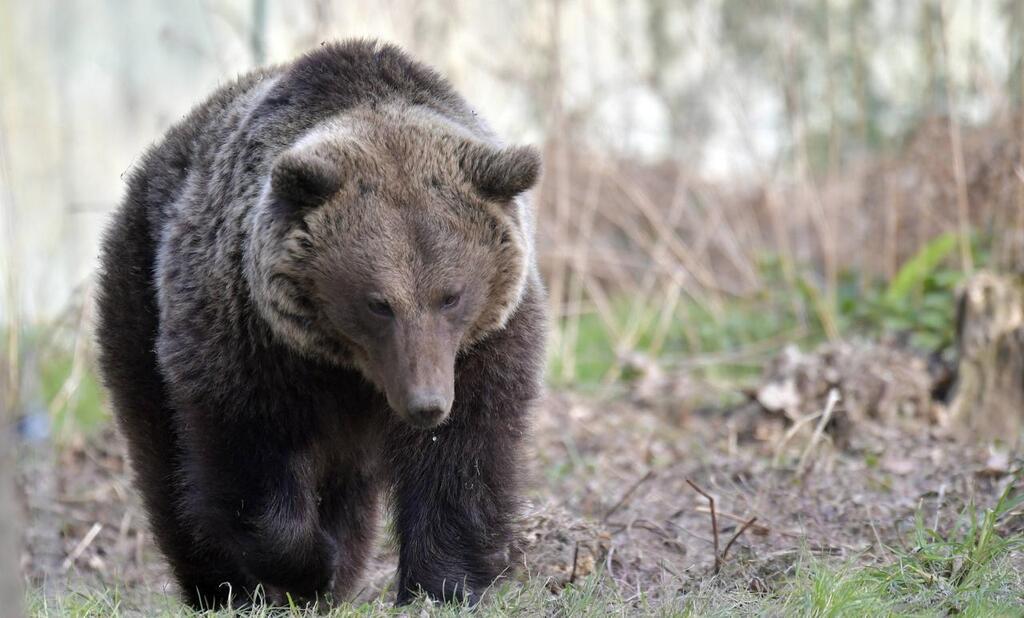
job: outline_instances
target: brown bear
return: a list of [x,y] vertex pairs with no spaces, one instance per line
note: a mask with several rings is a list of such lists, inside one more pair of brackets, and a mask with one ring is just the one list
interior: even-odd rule
[[541,159],[532,147],[505,146],[444,79],[392,46],[362,40],[325,45],[291,63],[245,75],[220,89],[171,129],[131,173],[126,197],[104,237],[98,298],[100,362],[156,539],[187,599],[195,607],[216,607],[263,591],[272,602],[340,599],[352,592],[374,541],[379,497],[387,496],[399,545],[397,600],[402,604],[421,591],[435,599],[475,602],[506,566],[523,463],[520,458],[531,406],[542,384],[546,320],[544,294],[535,264],[531,207],[524,194],[537,182]]

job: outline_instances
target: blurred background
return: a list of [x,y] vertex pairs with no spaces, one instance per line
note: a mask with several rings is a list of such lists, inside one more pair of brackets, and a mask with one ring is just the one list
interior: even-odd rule
[[259,65],[287,61],[329,39],[365,36],[395,42],[445,74],[507,141],[535,143],[545,152],[545,175],[536,195],[539,253],[554,316],[549,373],[551,389],[607,393],[655,371],[676,371],[679,407],[689,409],[743,400],[743,390],[781,348],[865,338],[891,340],[935,358],[948,360],[955,340],[953,291],[969,274],[983,268],[1018,273],[1024,269],[1024,115],[1024,3],[1017,0],[764,0],[521,0],[498,2],[403,0],[363,3],[325,0],[39,1],[0,0],[0,307],[4,404],[27,443],[75,445],[109,426],[109,411],[93,368],[90,299],[99,238],[124,189],[124,177],[142,152],[214,88]]

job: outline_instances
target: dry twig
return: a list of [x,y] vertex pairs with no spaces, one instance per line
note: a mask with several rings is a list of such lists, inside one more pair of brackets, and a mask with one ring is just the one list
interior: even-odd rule
[[572,568],[569,580],[568,579],[569,583],[574,583],[576,579],[578,562],[579,550],[579,543],[578,539],[575,543],[573,557]]
[[629,487],[619,500],[606,512],[602,519],[602,522],[607,522],[611,515],[615,513],[640,486],[654,477],[654,470],[649,470],[646,474]]
[[824,412],[818,412],[803,416],[793,422],[792,426],[788,429],[775,446],[773,460],[773,465],[777,467],[781,463],[785,447],[789,442],[804,426],[812,421],[820,418]]
[[[720,571],[727,558],[729,552],[732,546],[745,531],[755,524],[757,520],[756,516],[746,520],[736,533],[729,539],[723,551],[719,552],[719,535],[717,523],[717,512],[714,499],[710,494],[699,487],[691,479],[686,479],[687,484],[709,501],[708,513],[710,513],[713,536],[712,540],[714,551],[714,564],[713,573],[717,575]],[[725,516],[731,519],[737,516],[726,514]]]
[[806,470],[809,459],[811,453],[822,438],[825,428],[831,419],[835,407],[841,398],[837,389],[833,388],[829,391],[825,409],[815,429],[815,431],[801,456],[798,466],[798,473],[803,474]]
[[757,521],[757,517],[753,517],[744,523],[734,535],[730,539],[723,550],[721,560],[724,564],[730,549],[737,539],[751,526]]
[[[722,518],[731,520],[738,523],[744,524],[759,519],[755,516],[752,520],[727,512],[719,510],[716,514]],[[752,532],[759,534],[768,534],[773,530],[763,523],[751,524]],[[776,533],[785,536],[792,536],[802,538],[804,535],[784,530],[776,530]],[[695,510],[702,513],[710,513],[709,509],[702,507],[697,507]]]
[[67,571],[84,552],[95,539],[104,526],[97,521],[76,546],[63,562],[61,566],[62,571]]
[[713,537],[712,535],[714,555],[714,573],[718,575],[721,565],[721,559],[719,551],[719,536],[717,522],[717,517],[715,507],[715,499],[708,493],[695,484],[692,480],[686,478],[686,483],[698,493],[708,500],[709,504],[711,522]]

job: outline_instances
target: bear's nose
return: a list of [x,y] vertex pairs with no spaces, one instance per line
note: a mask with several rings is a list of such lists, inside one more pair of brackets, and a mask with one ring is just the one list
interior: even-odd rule
[[450,404],[445,397],[437,393],[424,393],[413,395],[410,399],[407,411],[409,419],[414,425],[426,428],[435,426],[446,417],[450,409]]

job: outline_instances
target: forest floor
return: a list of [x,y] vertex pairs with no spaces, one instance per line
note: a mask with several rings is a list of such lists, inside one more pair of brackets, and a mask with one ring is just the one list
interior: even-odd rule
[[[842,400],[794,422],[769,413],[752,402],[725,410],[692,409],[683,397],[641,397],[631,391],[601,396],[552,391],[537,409],[529,509],[523,519],[522,540],[507,578],[491,590],[477,613],[536,615],[705,615],[1024,614],[1024,523],[1019,507],[1020,461],[1012,452],[965,441],[927,418],[840,423],[847,408]],[[30,584],[29,615],[185,615],[147,529],[125,460],[123,440],[109,427],[54,451],[51,447],[25,448],[20,473],[29,523],[23,565]],[[383,540],[357,599],[335,610],[338,615],[433,615],[460,611],[426,604],[392,610],[395,555]],[[277,610],[257,608],[238,615],[277,615]],[[294,607],[281,615],[306,615]]]

